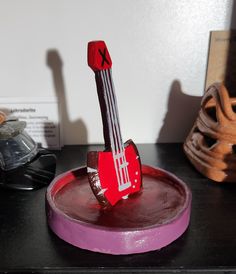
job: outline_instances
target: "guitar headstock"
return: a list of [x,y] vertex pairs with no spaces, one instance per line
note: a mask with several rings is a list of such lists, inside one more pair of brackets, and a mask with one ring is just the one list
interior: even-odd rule
[[112,65],[112,61],[109,54],[108,50],[104,41],[92,41],[88,43],[88,63],[89,67],[91,67],[93,71],[98,71],[108,69],[110,69]]

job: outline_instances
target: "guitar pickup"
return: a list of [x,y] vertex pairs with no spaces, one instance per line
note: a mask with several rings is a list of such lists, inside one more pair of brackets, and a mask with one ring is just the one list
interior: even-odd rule
[[121,153],[117,153],[113,155],[113,157],[115,160],[122,159],[120,158],[124,157],[124,152],[119,152]]
[[128,166],[130,164],[127,162],[125,162],[119,165],[120,170],[121,169],[122,169]]

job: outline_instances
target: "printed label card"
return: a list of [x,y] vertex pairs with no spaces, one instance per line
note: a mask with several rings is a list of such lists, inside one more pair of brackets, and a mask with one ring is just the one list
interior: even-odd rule
[[15,117],[22,121],[24,121],[27,123],[26,130],[36,143],[40,144],[42,147],[52,149],[60,149],[62,146],[62,140],[60,118],[60,110],[58,102],[56,98],[29,98],[1,97],[0,104],[0,110],[6,113],[8,117]]

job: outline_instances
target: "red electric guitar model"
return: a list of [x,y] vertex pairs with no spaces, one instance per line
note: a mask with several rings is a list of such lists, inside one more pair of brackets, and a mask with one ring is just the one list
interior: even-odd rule
[[131,194],[139,191],[142,184],[141,163],[138,151],[134,143],[130,139],[124,144],[122,140],[116,100],[112,78],[112,70],[111,72],[112,62],[109,53],[105,44],[103,41],[93,41],[88,43],[88,64],[95,73],[95,77],[103,124],[103,129],[105,144],[105,150],[102,152],[89,152],[87,158],[87,166],[89,182],[94,193],[101,205],[105,207],[111,205],[115,205],[119,200],[127,198]]

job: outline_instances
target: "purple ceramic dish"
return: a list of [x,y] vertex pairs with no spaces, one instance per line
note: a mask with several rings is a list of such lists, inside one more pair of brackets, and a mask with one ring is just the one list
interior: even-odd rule
[[67,172],[55,178],[48,188],[46,197],[47,203],[47,212],[48,224],[57,236],[69,243],[80,248],[102,253],[115,254],[127,254],[140,253],[160,249],[172,242],[182,235],[189,225],[191,208],[191,193],[189,189],[182,181],[172,174],[164,170],[144,165],[142,165],[143,187],[139,193],[134,194],[130,197],[117,203],[113,208],[104,210],[98,203],[92,191],[88,182],[86,167],[78,168]]

